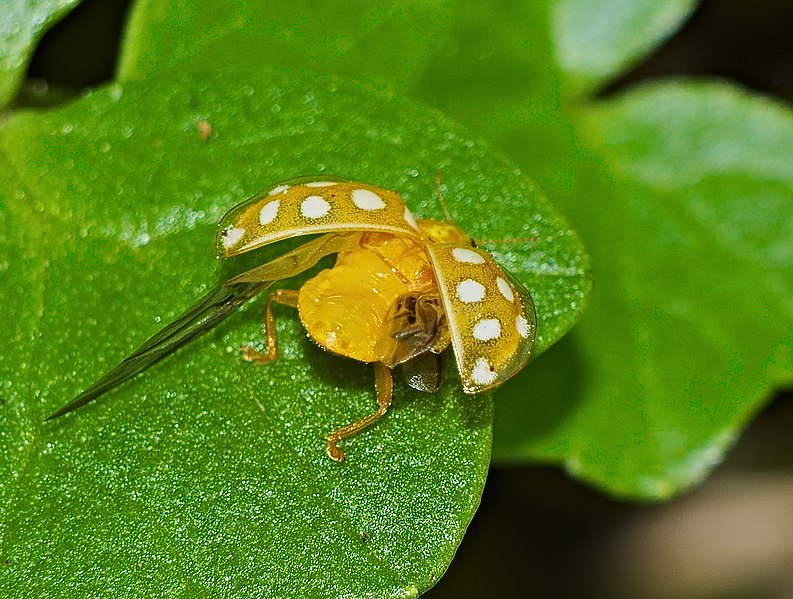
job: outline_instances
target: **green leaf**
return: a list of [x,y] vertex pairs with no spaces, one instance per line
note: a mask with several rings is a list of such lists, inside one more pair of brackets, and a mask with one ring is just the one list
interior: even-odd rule
[[[0,363],[4,403],[0,408],[0,438],[3,444],[1,595],[14,597],[113,594],[121,596],[407,596],[431,587],[446,569],[479,502],[490,457],[492,406],[490,396],[462,396],[453,367],[438,395],[418,394],[397,381],[394,406],[382,422],[344,443],[348,461],[336,465],[324,453],[325,434],[375,409],[371,367],[324,353],[308,341],[292,310],[276,309],[280,359],[263,367],[242,362],[237,347],[262,341],[261,306],[256,304],[92,405],[50,424],[42,418],[82,389],[223,278],[213,257],[214,224],[231,205],[278,181],[297,175],[328,173],[398,189],[417,216],[442,217],[435,194],[437,170],[442,172],[450,212],[477,238],[531,237],[532,241],[495,243],[492,250],[533,292],[541,314],[539,352],[570,327],[588,291],[587,260],[577,239],[532,183],[507,160],[437,112],[393,98],[373,95],[332,79],[229,66],[219,72],[171,72],[141,82],[110,86],[57,111],[16,114],[0,130],[0,221],[4,304],[11,307],[12,337]],[[211,125],[212,135],[203,140],[197,124]]]
[[662,41],[671,36],[696,7],[696,0],[645,0],[638,2],[631,0],[560,0],[553,4],[553,36],[558,66],[568,75],[591,87],[617,75],[645,56]]
[[[5,515],[8,511],[13,496],[10,482],[23,467],[27,456],[26,449],[34,440],[34,427],[27,402],[28,392],[22,392],[23,381],[33,379],[31,357],[34,338],[29,315],[42,311],[46,264],[35,249],[42,241],[36,228],[31,229],[15,226],[17,219],[5,208],[23,199],[26,193],[21,181],[16,177],[7,158],[3,155],[0,159],[0,188],[3,208],[0,212],[0,262],[5,344],[0,356],[0,452],[0,464],[0,504]],[[4,537],[8,521],[4,517],[0,521],[0,537]],[[25,207],[19,212],[32,217],[32,211]]]
[[5,107],[14,96],[22,82],[36,44],[46,31],[78,4],[80,0],[12,0],[0,6],[0,108]]
[[[575,396],[574,415],[568,409],[525,405],[516,398],[498,404],[496,430],[500,433],[495,456],[509,462],[522,454],[563,461],[570,470],[619,494],[664,498],[701,480],[718,461],[743,426],[774,389],[793,383],[793,176],[785,161],[793,142],[793,116],[788,109],[720,84],[680,82],[642,87],[621,98],[590,109],[580,127],[591,145],[603,148],[614,186],[608,208],[594,204],[580,224],[591,247],[599,284],[591,308],[571,335],[534,365],[537,393],[561,404]],[[566,419],[564,431],[554,426],[558,419]],[[511,422],[531,423],[518,429]]]
[[[331,4],[321,6],[307,0],[284,2],[241,2],[233,4],[215,1],[167,0],[142,0],[134,4],[121,53],[118,73],[121,80],[139,78],[179,64],[192,65],[233,63],[308,67],[348,75],[359,74],[362,66],[368,74],[387,74],[385,81],[402,81],[413,76],[417,64],[434,51],[435,39],[447,27],[448,9],[441,0],[418,0],[405,3],[372,3],[365,0],[349,0],[342,10]],[[420,25],[423,35],[415,35]]]
[[[696,7],[690,0],[640,2],[572,1],[477,3],[445,3],[443,20],[426,23],[408,16],[426,3],[389,3],[383,14],[407,16],[388,20],[387,33],[364,44],[358,17],[338,16],[336,7],[283,3],[265,16],[250,7],[245,27],[227,26],[212,42],[211,52],[189,40],[201,37],[202,29],[174,19],[184,3],[172,0],[167,9],[157,2],[140,2],[128,40],[128,75],[145,75],[138,56],[155,57],[164,64],[211,63],[213,53],[231,62],[255,61],[255,52],[264,52],[269,63],[307,65],[392,86],[397,92],[423,99],[488,136],[530,174],[571,219],[595,257],[595,301],[580,328],[568,339],[528,367],[526,376],[498,391],[493,454],[502,462],[545,460],[565,464],[569,471],[615,494],[636,498],[665,498],[694,484],[719,462],[735,436],[775,390],[790,381],[790,308],[785,302],[791,237],[781,224],[793,221],[788,171],[790,110],[729,88],[672,84],[647,88],[601,108],[590,91],[638,61],[671,34]],[[321,52],[336,39],[348,40],[343,62],[334,52]],[[411,52],[402,52],[401,40],[413,38]],[[196,12],[223,4],[204,0]],[[365,14],[360,5],[349,14]],[[718,107],[719,119],[707,112]],[[145,14],[160,6],[154,18]]]

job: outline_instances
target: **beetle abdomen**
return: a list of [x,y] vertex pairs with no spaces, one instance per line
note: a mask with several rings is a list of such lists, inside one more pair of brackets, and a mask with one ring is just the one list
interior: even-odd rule
[[298,303],[300,318],[310,337],[322,347],[332,352],[365,362],[382,361],[374,346],[391,307],[406,291],[434,289],[434,276],[426,253],[413,239],[387,234],[366,235],[359,249],[339,253],[335,266],[322,271],[304,283],[300,290]]

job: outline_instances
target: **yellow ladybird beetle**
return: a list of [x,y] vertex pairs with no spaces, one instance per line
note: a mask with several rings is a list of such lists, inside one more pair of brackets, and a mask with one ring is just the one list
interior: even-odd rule
[[[530,293],[495,262],[491,255],[474,245],[470,237],[451,222],[415,219],[398,193],[363,183],[327,180],[282,184],[246,200],[229,211],[219,222],[216,247],[219,258],[228,258],[284,239],[307,235],[319,235],[277,258],[226,281],[136,350],[132,355],[47,419],[53,419],[90,401],[132,377],[212,327],[256,294],[270,290],[264,313],[266,340],[264,352],[242,347],[244,359],[264,364],[277,358],[276,331],[272,307],[274,302],[295,308],[308,336],[325,350],[373,365],[378,410],[327,435],[327,453],[336,462],[345,458],[337,442],[364,429],[387,413],[392,397],[392,370],[399,365],[409,386],[431,393],[440,387],[441,353],[451,344],[465,393],[474,394],[493,388],[517,373],[528,362],[536,334],[535,308]],[[277,282],[300,274],[330,254],[337,254],[336,263],[303,283],[299,290],[270,289]]]

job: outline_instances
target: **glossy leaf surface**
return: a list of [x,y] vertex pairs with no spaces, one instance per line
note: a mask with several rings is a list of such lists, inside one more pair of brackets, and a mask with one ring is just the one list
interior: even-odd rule
[[[4,400],[0,430],[3,446],[3,596],[37,596],[58,590],[83,596],[112,590],[117,595],[319,596],[406,596],[428,588],[444,572],[477,506],[489,463],[492,410],[490,396],[464,397],[452,368],[438,395],[419,394],[398,383],[393,408],[380,424],[344,443],[347,461],[339,466],[325,456],[324,435],[374,409],[372,368],[325,353],[310,343],[290,309],[276,309],[281,357],[273,365],[257,366],[242,362],[237,347],[262,341],[261,306],[255,304],[137,378],[80,411],[45,425],[43,418],[98,377],[217,282],[231,275],[214,259],[215,224],[232,204],[293,175],[325,173],[398,189],[418,217],[442,217],[435,193],[437,170],[442,171],[449,209],[473,235],[487,238],[526,237],[533,241],[495,243],[494,253],[532,292],[543,312],[541,349],[569,329],[588,290],[587,261],[579,241],[528,179],[510,163],[465,130],[434,111],[324,78],[292,75],[275,70],[228,68],[224,73],[184,72],[106,88],[57,111],[16,114],[0,129],[4,253],[3,304],[11,306],[15,344],[2,361]],[[252,253],[255,260],[284,250],[279,246]],[[548,263],[557,263],[567,276],[545,272]],[[245,267],[234,259],[229,269]]]

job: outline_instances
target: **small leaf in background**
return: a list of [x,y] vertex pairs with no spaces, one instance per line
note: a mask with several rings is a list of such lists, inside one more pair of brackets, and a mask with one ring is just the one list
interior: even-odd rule
[[607,2],[603,0],[560,0],[552,4],[552,36],[555,43],[556,59],[561,70],[566,74],[582,80],[590,87],[615,77],[645,56],[676,30],[697,5],[696,0],[645,0],[641,2],[622,0]]
[[[118,595],[216,594],[226,596],[407,596],[428,589],[445,571],[478,504],[489,464],[492,414],[490,396],[463,396],[452,367],[439,395],[418,394],[398,383],[393,407],[383,422],[346,442],[347,461],[339,466],[325,456],[324,435],[374,409],[372,368],[324,353],[307,339],[292,310],[277,308],[280,359],[261,368],[241,361],[237,347],[262,340],[261,304],[242,311],[212,332],[80,412],[44,425],[44,417],[87,385],[223,278],[213,255],[215,223],[235,203],[290,176],[325,173],[398,189],[418,217],[443,217],[436,195],[436,173],[441,170],[450,212],[473,236],[495,240],[492,251],[532,290],[540,315],[539,353],[570,328],[588,293],[588,262],[579,241],[531,182],[506,160],[438,113],[400,100],[372,95],[332,79],[229,66],[222,72],[171,72],[141,82],[112,85],[57,111],[15,114],[0,128],[0,150],[13,175],[0,190],[9,233],[7,245],[29,258],[33,268],[2,280],[4,301],[14,301],[25,370],[2,369],[8,401],[1,407],[0,434],[12,459],[2,488],[4,596],[43,596],[57,589],[84,596],[111,590]],[[19,299],[23,284],[34,302]]]
[[80,0],[11,0],[0,5],[0,108],[4,107],[11,100],[24,79],[25,73],[36,44],[46,31],[78,4]]

